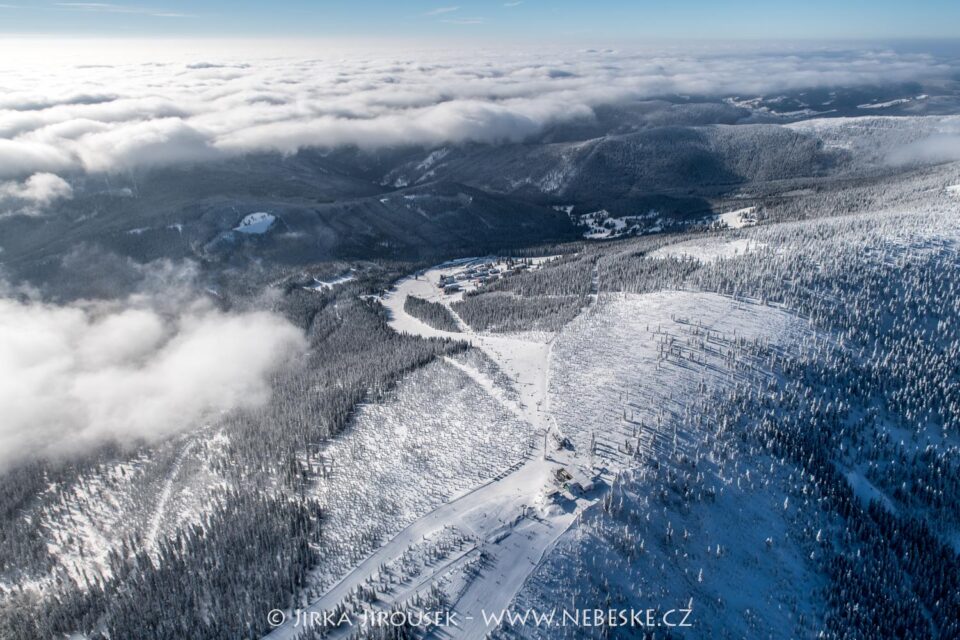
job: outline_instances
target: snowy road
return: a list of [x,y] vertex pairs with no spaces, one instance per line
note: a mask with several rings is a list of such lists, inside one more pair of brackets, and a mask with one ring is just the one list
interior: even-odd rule
[[[374,552],[306,609],[309,613],[332,610],[360,586],[373,583],[384,565],[396,560],[416,544],[444,527],[453,527],[477,540],[477,545],[444,562],[428,568],[411,583],[398,590],[379,594],[375,607],[386,609],[426,590],[439,579],[451,579],[468,558],[484,553],[484,568],[467,578],[452,606],[458,626],[443,628],[443,635],[456,638],[483,638],[489,630],[481,613],[494,613],[509,606],[526,580],[591,499],[584,498],[537,507],[557,465],[577,464],[573,452],[552,452],[547,460],[538,450],[483,485],[419,518]],[[474,333],[459,320],[463,330],[456,332],[438,331],[406,313],[403,304],[410,294],[447,305],[456,297],[443,295],[436,285],[441,270],[437,269],[401,280],[382,301],[391,314],[390,326],[397,331],[427,337],[446,337],[464,340],[486,353],[512,381],[519,395],[518,401],[510,398],[488,376],[469,366],[451,361],[511,412],[532,424],[538,433],[545,434],[551,429],[548,395],[552,342],[513,336],[493,336]],[[267,636],[274,640],[294,639],[304,630],[293,625],[294,616],[288,616],[286,623]]]

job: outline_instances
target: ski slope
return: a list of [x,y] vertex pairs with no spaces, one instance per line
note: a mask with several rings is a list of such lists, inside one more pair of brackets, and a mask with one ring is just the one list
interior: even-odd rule
[[[427,568],[396,588],[378,592],[377,608],[388,609],[439,583],[461,585],[452,609],[461,625],[443,630],[453,638],[481,638],[489,631],[479,610],[506,607],[579,512],[599,497],[600,490],[560,505],[547,504],[542,496],[556,468],[581,463],[579,452],[553,451],[548,455],[536,449],[523,459],[511,462],[491,480],[425,514],[394,535],[308,606],[307,613],[328,611],[350,599],[358,588],[383,581],[383,567],[397,562],[419,542],[445,529],[454,528],[474,540],[476,545],[450,560]],[[514,395],[503,390],[485,373],[467,363],[449,358],[444,361],[473,380],[504,408],[529,425],[534,434],[545,434],[553,428],[548,405],[549,373],[552,343],[536,339],[482,335],[470,331],[450,332],[434,329],[404,311],[404,302],[410,294],[448,305],[456,296],[444,296],[436,286],[442,269],[433,269],[423,274],[401,280],[382,300],[391,315],[390,326],[398,331],[426,337],[447,337],[467,341],[488,356],[512,382]],[[304,630],[296,625],[295,611],[289,613],[286,622],[267,636],[272,639],[294,639]],[[484,569],[466,578],[469,560],[483,553]]]

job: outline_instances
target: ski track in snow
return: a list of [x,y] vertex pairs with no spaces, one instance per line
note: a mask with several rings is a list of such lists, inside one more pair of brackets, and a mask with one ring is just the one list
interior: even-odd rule
[[195,441],[189,441],[177,455],[165,480],[154,512],[147,530],[144,541],[145,548],[151,551],[155,549],[156,544],[166,507],[172,495],[174,483],[178,475],[184,461],[195,445]]

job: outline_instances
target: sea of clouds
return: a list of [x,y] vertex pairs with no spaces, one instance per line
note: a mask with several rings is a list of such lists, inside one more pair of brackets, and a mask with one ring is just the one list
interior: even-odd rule
[[212,160],[257,151],[293,152],[300,148],[351,145],[367,148],[413,144],[519,141],[558,121],[591,117],[596,106],[666,95],[756,95],[796,88],[917,81],[949,75],[950,69],[929,55],[873,50],[834,50],[776,53],[731,49],[685,53],[681,51],[632,53],[615,51],[496,52],[448,53],[432,51],[417,54],[339,55],[311,58],[235,59],[228,63],[216,61],[145,62],[10,68],[0,71],[0,181],[5,181],[0,198],[23,193],[21,207],[36,199],[69,196],[67,189],[33,190],[24,183],[37,173],[68,178],[70,173],[123,171],[132,168]]

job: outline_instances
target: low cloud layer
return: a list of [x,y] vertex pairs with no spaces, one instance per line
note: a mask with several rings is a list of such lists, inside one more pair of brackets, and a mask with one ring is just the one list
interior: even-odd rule
[[697,53],[674,51],[669,53],[624,53],[605,51],[473,53],[469,56],[429,52],[413,55],[330,55],[317,59],[254,59],[224,62],[214,59],[195,59],[169,64],[131,64],[117,59],[114,66],[52,67],[39,72],[7,70],[0,79],[0,180],[25,180],[37,173],[108,172],[148,166],[195,162],[260,151],[294,152],[301,147],[351,145],[369,148],[408,144],[516,141],[533,135],[552,123],[591,116],[595,107],[668,94],[762,94],[795,88],[914,81],[946,76],[950,71],[927,55],[869,51],[821,51],[813,53],[761,53],[732,50]]
[[55,306],[39,302],[0,298],[0,469],[17,460],[77,453],[111,440],[126,444],[143,440],[154,442],[180,431],[192,428],[221,411],[260,405],[270,399],[269,374],[306,348],[302,333],[279,316],[263,312],[224,314],[202,303],[190,304],[171,316],[137,303],[109,309],[99,306]]
[[0,182],[0,217],[5,215],[16,214],[32,215],[40,212],[42,208],[57,200],[68,199],[73,196],[73,188],[64,179],[54,174],[46,173],[36,173],[23,182],[14,181]]
[[[939,133],[905,145],[890,154],[889,160],[892,164],[903,165],[960,161],[960,134]],[[960,126],[960,122],[956,122],[954,129]]]

